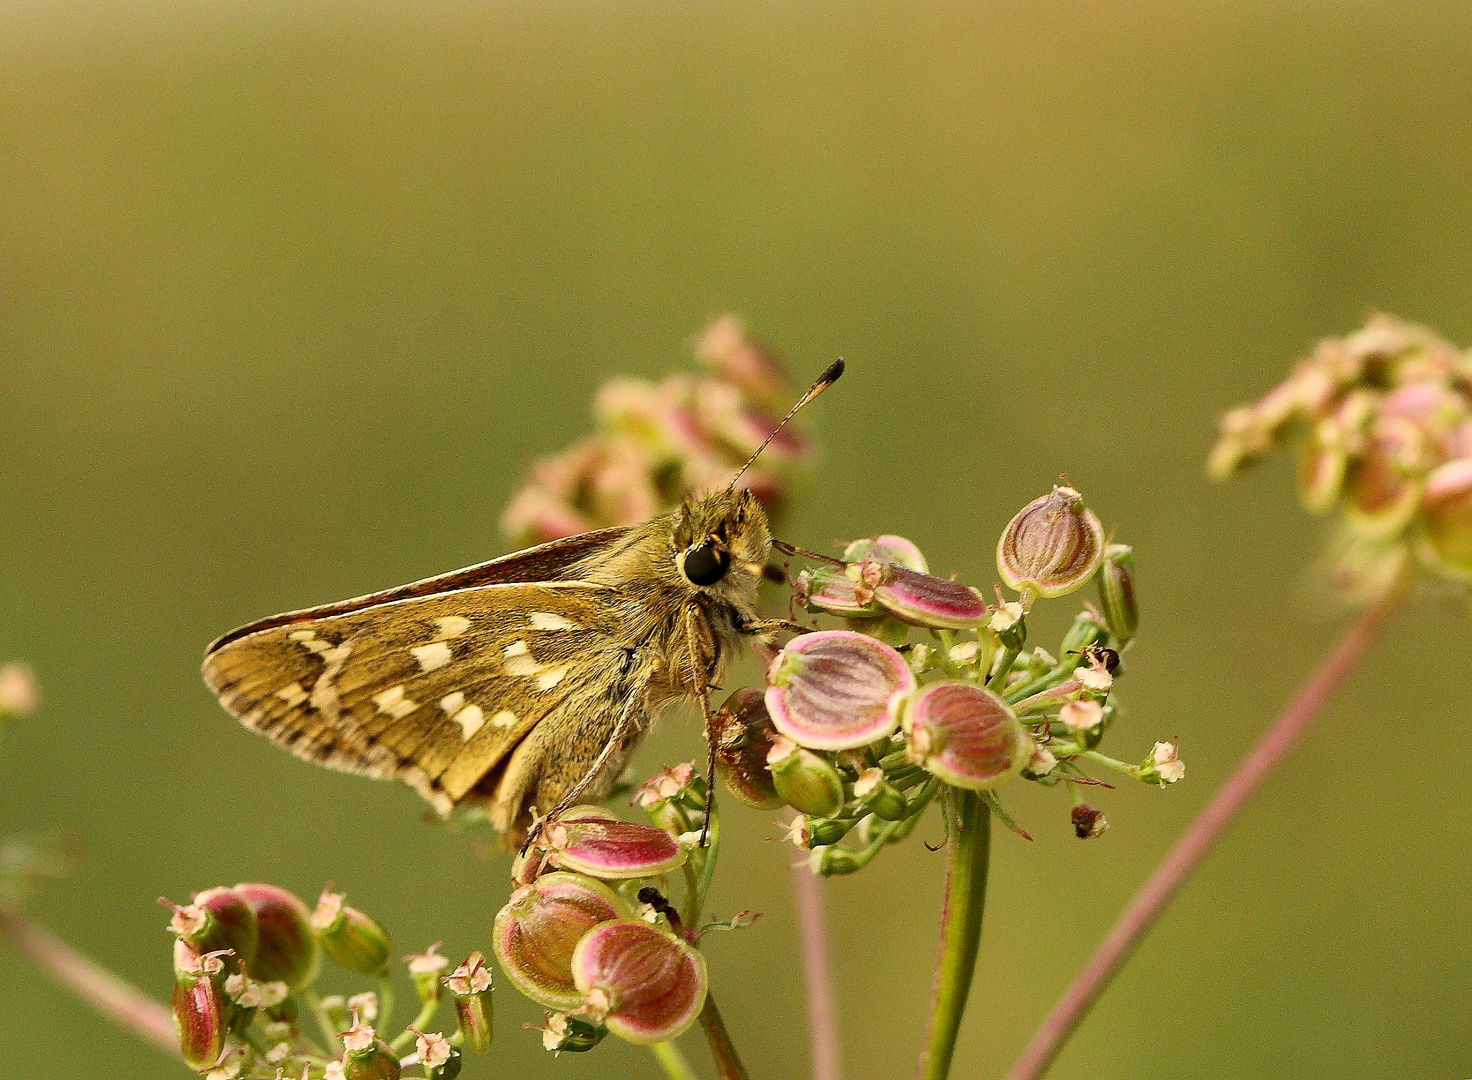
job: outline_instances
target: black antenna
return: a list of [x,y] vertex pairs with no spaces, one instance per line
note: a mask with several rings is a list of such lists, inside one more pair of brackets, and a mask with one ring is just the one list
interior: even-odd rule
[[839,379],[845,370],[845,361],[840,357],[825,369],[809,390],[798,400],[783,419],[779,422],[757,450],[753,453],[735,474],[727,490],[729,492],[734,490],[736,483],[781,430],[797,412]]

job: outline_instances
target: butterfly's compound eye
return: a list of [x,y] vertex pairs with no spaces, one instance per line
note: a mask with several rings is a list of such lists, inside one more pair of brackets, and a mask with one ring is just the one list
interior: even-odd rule
[[697,586],[710,586],[721,580],[728,571],[730,564],[730,553],[723,549],[718,548],[709,540],[691,547],[685,553],[682,569],[687,579]]

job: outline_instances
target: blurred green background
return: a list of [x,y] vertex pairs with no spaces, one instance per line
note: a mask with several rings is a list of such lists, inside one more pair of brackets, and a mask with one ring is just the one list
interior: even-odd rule
[[[1098,797],[1114,828],[1097,843],[1072,839],[1061,793],[1027,789],[1009,802],[1036,842],[998,835],[982,963],[953,1075],[989,1079],[1005,1068],[1130,893],[1337,632],[1299,588],[1320,533],[1294,506],[1283,461],[1224,488],[1207,484],[1201,466],[1220,409],[1261,392],[1318,336],[1347,332],[1380,307],[1472,343],[1472,13],[1464,4],[879,3],[64,3],[9,3],[0,33],[0,655],[35,663],[45,709],[5,735],[0,832],[66,828],[85,845],[80,870],[36,904],[44,922],[158,996],[169,987],[168,939],[154,897],[245,879],[277,881],[311,897],[329,877],[393,930],[398,950],[486,948],[507,865],[424,823],[410,790],[315,770],[247,733],[219,709],[196,675],[203,645],[219,632],[259,615],[383,587],[499,554],[498,514],[528,463],[587,431],[590,394],[614,372],[658,374],[684,363],[687,338],[714,312],[737,310],[804,375],[844,354],[851,374],[813,411],[825,458],[786,536],[810,547],[882,530],[908,533],[939,569],[989,584],[996,532],[1064,470],[1137,553],[1145,627],[1120,690],[1132,713],[1110,736],[1124,758],[1179,733],[1188,777],[1169,792],[1130,786]],[[1472,1074],[1469,812],[1457,770],[1469,750],[1465,609],[1428,601],[1399,620],[1322,723],[1224,841],[1067,1050],[1054,1077],[1466,1077]],[[849,1076],[907,1077],[920,1044],[943,862],[937,820],[867,871],[828,887]],[[787,866],[770,814],[731,811],[713,909],[764,911],[756,928],[710,942],[714,986],[756,1078],[804,1077],[807,1061]],[[5,1074],[149,1079],[185,1073],[91,1014],[0,947],[0,1060]],[[521,1026],[541,1013],[503,986],[496,1047],[466,1077],[655,1077],[648,1055],[610,1039],[596,1054],[553,1060]],[[675,720],[648,741],[645,768],[700,754],[696,725]]]

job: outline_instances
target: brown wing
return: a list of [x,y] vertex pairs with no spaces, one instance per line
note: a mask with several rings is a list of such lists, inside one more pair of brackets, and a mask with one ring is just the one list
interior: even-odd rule
[[[262,621],[220,639],[206,656],[203,676],[228,710],[246,725],[302,757],[339,770],[406,781],[444,814],[468,794],[542,719],[571,702],[596,700],[592,692],[626,664],[615,589],[582,581],[485,585],[448,592],[428,586],[458,578],[450,575],[379,595],[397,598],[368,604],[356,601]],[[429,595],[406,592],[421,586]]]
[[513,553],[476,565],[390,589],[322,606],[283,613],[257,620],[224,634],[209,645],[206,651],[207,657],[233,641],[264,630],[377,607],[404,600],[498,584],[543,582],[566,579],[574,564],[613,544],[630,531],[627,527],[616,527],[579,534]]

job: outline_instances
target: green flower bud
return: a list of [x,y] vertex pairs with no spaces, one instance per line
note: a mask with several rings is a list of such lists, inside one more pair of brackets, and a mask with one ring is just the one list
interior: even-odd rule
[[853,794],[875,815],[887,821],[897,821],[903,819],[907,810],[907,803],[903,794],[888,783],[882,770],[878,768],[870,768],[862,771],[853,786]]
[[391,951],[389,937],[374,919],[344,903],[344,894],[332,892],[329,885],[323,890],[310,920],[323,950],[332,961],[350,970],[366,975],[380,975],[386,970]]
[[1121,647],[1131,641],[1138,629],[1138,618],[1133,585],[1133,558],[1131,546],[1111,544],[1107,547],[1099,576],[1100,607],[1111,634]]
[[608,1028],[584,1015],[560,1013],[549,1013],[543,1033],[543,1048],[554,1053],[564,1052],[579,1053],[590,1050],[599,1044],[608,1033]]
[[776,792],[787,804],[804,813],[821,818],[830,817],[843,807],[845,799],[842,781],[831,762],[783,737],[778,737],[769,753],[768,762]]
[[345,1052],[342,1061],[343,1080],[400,1080],[401,1070],[398,1057],[387,1043],[377,1038],[373,1028],[359,1021],[341,1036]]
[[815,847],[809,857],[809,868],[816,876],[839,876],[853,873],[862,868],[863,864],[855,852],[841,846]]
[[1465,458],[1444,464],[1432,472],[1427,479],[1423,504],[1423,547],[1429,561],[1439,569],[1459,578],[1472,578],[1472,458]]
[[478,1053],[485,1053],[489,1050],[493,1035],[493,1016],[491,996],[491,973],[482,954],[478,951],[472,953],[456,971],[443,980],[453,997],[460,1031],[466,1047]]
[[1072,488],[1055,486],[1051,493],[1032,502],[1015,516],[1003,532],[997,546],[997,563],[1000,575],[1007,585],[1025,596],[1055,597],[1067,594],[1087,583],[1099,566],[1105,544],[1104,531],[1097,517],[1084,506],[1082,496]]
[[437,942],[428,947],[424,954],[412,954],[404,957],[402,961],[406,964],[417,995],[421,1003],[427,1004],[438,999],[440,995],[441,979],[445,970],[449,964],[448,958],[437,952],[442,943]]

